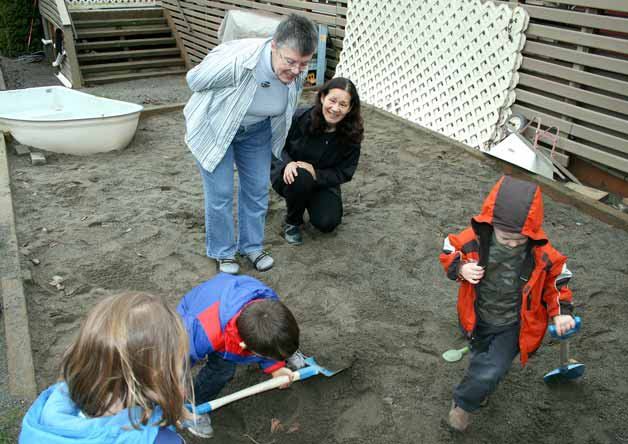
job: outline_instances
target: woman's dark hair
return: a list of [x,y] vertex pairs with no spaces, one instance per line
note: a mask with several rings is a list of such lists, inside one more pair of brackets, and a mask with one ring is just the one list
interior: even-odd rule
[[318,92],[314,107],[311,112],[311,122],[309,130],[313,135],[321,134],[325,132],[328,126],[322,111],[322,98],[326,96],[332,89],[340,89],[348,92],[351,98],[350,109],[349,113],[336,126],[336,133],[339,139],[342,144],[359,144],[363,138],[363,121],[360,109],[360,99],[356,88],[353,82],[347,78],[337,77],[326,82]]

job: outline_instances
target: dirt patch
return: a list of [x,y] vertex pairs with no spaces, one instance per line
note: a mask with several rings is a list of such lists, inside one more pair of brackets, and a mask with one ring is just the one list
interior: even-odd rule
[[[270,392],[223,408],[215,413],[216,443],[496,443],[561,442],[584,443],[626,443],[628,347],[627,343],[628,233],[609,227],[569,206],[545,198],[546,230],[557,247],[570,257],[576,306],[585,328],[572,342],[572,354],[589,367],[583,381],[550,388],[542,382],[542,375],[557,366],[559,345],[546,343],[523,370],[517,363],[465,436],[452,433],[444,424],[453,386],[461,379],[467,361],[447,365],[439,356],[446,349],[463,346],[455,318],[455,283],[446,280],[437,259],[445,233],[463,229],[500,173],[455,147],[367,109],[364,150],[355,179],[343,188],[345,215],[341,227],[327,236],[307,228],[303,247],[290,247],[279,235],[285,204],[273,193],[267,220],[267,244],[276,259],[276,268],[260,275],[245,264],[243,272],[256,276],[277,290],[302,324],[302,349],[330,367],[353,362],[352,368],[332,378],[317,377],[294,385],[290,390]],[[9,155],[23,267],[33,274],[26,286],[39,388],[54,382],[61,352],[72,338],[84,313],[106,293],[133,288],[165,295],[173,305],[188,289],[213,275],[215,265],[204,256],[203,202],[199,175],[192,157],[183,144],[184,122],[179,112],[142,120],[134,142],[124,151],[84,157],[50,154],[46,166],[32,167],[24,156]],[[241,367],[230,391],[261,381],[263,377],[255,367]],[[49,284],[55,274],[65,279],[63,291]],[[285,426],[271,434],[271,419]]]

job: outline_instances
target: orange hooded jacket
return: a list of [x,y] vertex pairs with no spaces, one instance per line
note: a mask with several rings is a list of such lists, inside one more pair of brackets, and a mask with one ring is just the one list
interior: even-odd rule
[[484,267],[488,264],[490,241],[494,225],[504,231],[521,233],[529,238],[528,249],[519,277],[524,283],[522,287],[519,344],[522,365],[526,364],[529,354],[535,351],[540,345],[548,326],[548,319],[560,314],[572,314],[572,294],[567,285],[572,273],[566,267],[566,257],[553,248],[542,228],[543,216],[543,207],[541,189],[535,184],[504,175],[495,185],[485,200],[480,214],[472,218],[471,226],[457,234],[448,236],[445,240],[440,260],[449,278],[460,282],[457,307],[460,324],[469,339],[473,337],[477,321],[475,306],[477,296],[474,285],[463,279],[459,274],[460,266],[467,262],[473,261]]

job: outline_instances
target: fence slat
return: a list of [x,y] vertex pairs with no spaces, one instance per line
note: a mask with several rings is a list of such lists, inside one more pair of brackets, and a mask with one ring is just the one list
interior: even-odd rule
[[524,73],[520,73],[519,85],[526,86],[560,96],[567,97],[571,100],[599,107],[600,108],[611,110],[628,115],[628,101],[589,91],[579,88],[556,82],[539,77]]
[[526,32],[527,36],[536,36],[575,44],[600,49],[621,53],[628,54],[628,39],[623,39],[592,34],[553,26],[549,26],[534,24],[530,24]]
[[530,103],[535,105],[579,120],[611,129],[624,134],[628,134],[628,126],[626,120],[611,116],[605,114],[580,107],[535,93],[517,88],[515,92],[518,100],[525,103]]
[[499,1],[495,3],[511,6],[520,6],[524,7],[532,19],[540,19],[546,21],[551,21],[559,23],[591,28],[621,32],[626,32],[628,20],[627,18],[609,16],[583,12],[573,11],[552,7],[538,6],[526,4],[516,4],[506,1]]
[[561,47],[546,43],[527,40],[524,50],[524,54],[535,54],[553,58],[586,66],[598,68],[617,73],[628,75],[628,60],[613,58],[584,52]]
[[623,81],[600,75],[585,72],[575,69],[562,66],[557,64],[539,60],[525,56],[521,68],[524,70],[529,70],[590,86],[607,91],[613,92],[618,94],[625,95],[628,90],[628,82]]
[[516,104],[511,108],[514,114],[518,113],[522,114],[529,120],[535,117],[540,117],[544,126],[558,126],[562,134],[569,135],[605,146],[615,150],[619,152],[628,154],[628,139],[611,135],[605,132],[601,131],[568,121],[560,118],[526,106],[522,104]]

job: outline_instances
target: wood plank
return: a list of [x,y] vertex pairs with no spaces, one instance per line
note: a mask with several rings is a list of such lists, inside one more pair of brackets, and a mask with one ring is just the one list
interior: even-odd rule
[[74,20],[74,24],[76,29],[87,28],[94,28],[103,27],[107,28],[116,27],[137,26],[156,25],[166,24],[166,19],[162,16],[161,17],[147,18],[127,18],[123,19],[97,20]]
[[606,166],[623,172],[628,173],[628,158],[619,156],[603,150],[582,143],[567,139],[561,136],[558,141],[557,147],[586,159],[594,161]]
[[81,42],[76,44],[77,50],[84,50],[108,48],[132,47],[141,46],[175,45],[176,41],[174,37],[160,37],[158,38],[132,39],[124,40],[114,40],[91,42]]
[[58,12],[61,21],[61,25],[64,26],[73,24],[71,19],[64,0],[56,0],[56,8]]
[[173,22],[171,14],[166,8],[164,11],[164,16],[171,31],[176,41],[176,50],[183,58],[186,68],[189,69],[193,66],[191,62],[184,44],[177,30],[176,24]]
[[136,8],[114,9],[90,10],[73,10],[71,14],[73,20],[99,20],[120,19],[143,18],[147,18],[162,17],[162,11],[161,7],[150,7],[148,8]]
[[520,69],[538,72],[543,74],[568,80],[585,85],[591,86],[599,89],[616,93],[621,95],[625,95],[628,88],[628,83],[622,81],[599,75],[585,72],[575,69],[562,66],[558,64],[544,61],[525,56]]
[[161,26],[155,26],[137,27],[130,29],[108,29],[86,30],[80,30],[76,38],[81,39],[95,38],[124,36],[141,35],[166,34],[171,34],[170,29],[165,25]]
[[526,31],[526,36],[536,36],[575,44],[583,46],[606,50],[626,54],[628,54],[628,39],[623,39],[592,34],[558,27],[535,24],[530,24]]
[[525,55],[534,54],[554,58],[560,60],[590,67],[601,67],[608,71],[628,75],[628,60],[588,53],[558,46],[551,44],[538,41],[527,40],[523,51]]
[[183,75],[188,71],[184,68],[178,68],[176,69],[162,69],[142,72],[123,74],[117,74],[94,76],[85,77],[85,84],[96,84],[138,79],[171,75]]
[[184,66],[184,61],[179,57],[174,58],[170,58],[156,59],[110,63],[101,64],[85,65],[81,66],[81,70],[84,74],[115,71],[130,70],[146,68],[151,68],[179,66]]
[[628,12],[628,3],[624,0],[560,0],[559,3],[561,4],[577,6],[612,10],[624,12]]
[[556,126],[560,128],[561,133],[589,141],[608,148],[615,150],[619,152],[628,153],[628,140],[608,133],[584,126],[561,118],[516,102],[512,108],[513,113],[518,113],[523,115],[529,120],[535,117],[541,117],[543,125],[552,126]]
[[57,10],[55,6],[50,5],[49,2],[44,3],[40,1],[39,7],[41,15],[47,19],[52,23],[56,25],[56,27],[62,27],[61,21]]
[[176,46],[171,48],[164,48],[150,49],[134,50],[116,51],[95,53],[79,54],[78,57],[80,62],[88,62],[105,60],[137,58],[152,57],[171,55],[178,55],[180,52]]
[[569,182],[564,185],[572,190],[577,192],[594,200],[598,201],[608,196],[608,192],[591,187],[579,184],[573,182]]
[[567,84],[561,83],[524,73],[519,73],[519,85],[526,86],[540,90],[549,92],[554,95],[559,95],[574,101],[584,103],[624,114],[628,115],[628,100],[620,99],[613,97],[588,91],[581,88],[574,87]]
[[547,97],[540,94],[518,88],[516,88],[515,92],[518,101],[535,105],[569,117],[616,131],[624,134],[628,134],[628,126],[625,119],[622,119],[567,103],[563,101]]
[[626,32],[628,24],[626,18],[575,11],[567,10],[549,6],[539,6],[528,4],[522,4],[520,3],[514,4],[507,1],[496,1],[496,3],[508,6],[512,8],[517,6],[522,7],[526,10],[532,19],[538,19],[583,27],[622,32]]

